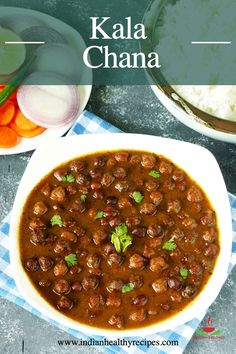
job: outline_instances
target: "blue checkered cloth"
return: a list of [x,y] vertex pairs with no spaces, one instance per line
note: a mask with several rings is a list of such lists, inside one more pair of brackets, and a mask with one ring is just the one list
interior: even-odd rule
[[[9,257],[9,233],[10,213],[0,226],[0,296],[22,307],[27,310],[79,339],[87,340],[91,339],[85,334],[63,326],[60,324],[45,317],[33,307],[32,307],[22,298],[17,289],[14,281],[12,277],[11,267]],[[198,317],[180,326],[167,331],[145,337],[148,340],[158,340],[161,342],[164,340],[168,340],[172,341],[176,340],[179,342],[179,346],[161,346],[157,347],[137,346],[125,347],[118,346],[96,347],[100,350],[103,350],[104,353],[133,353],[138,354],[145,353],[152,354],[156,353],[163,354],[167,353],[176,354],[182,353],[187,345],[199,324],[202,320],[207,310],[203,310]],[[67,135],[85,134],[90,133],[120,132],[120,130],[114,127],[100,118],[86,111],[77,120]],[[229,274],[236,263],[236,197],[229,195],[232,211],[233,235],[232,254],[228,271]],[[94,339],[99,340],[104,338],[95,335]],[[133,340],[141,338],[127,338]]]

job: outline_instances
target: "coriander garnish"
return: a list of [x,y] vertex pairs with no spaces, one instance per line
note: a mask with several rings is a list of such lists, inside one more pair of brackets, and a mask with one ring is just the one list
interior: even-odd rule
[[56,214],[51,218],[51,219],[50,221],[52,226],[58,225],[56,226],[62,227],[63,223],[60,215]]
[[71,253],[71,254],[68,255],[64,258],[66,262],[69,267],[76,265],[78,262],[76,254]]
[[94,218],[94,220],[96,220],[102,218],[104,216],[104,212],[102,211],[98,211]]
[[87,195],[83,194],[80,196],[80,200],[84,202],[86,201],[87,197]]
[[126,283],[128,284],[124,284],[122,287],[122,293],[126,293],[130,292],[134,289],[134,285],[131,283]]
[[161,177],[161,173],[159,171],[153,170],[149,172],[149,176],[153,177],[154,178],[160,178]]
[[189,272],[187,268],[181,268],[180,270],[180,274],[183,279],[185,279],[189,276],[188,275]]
[[177,246],[173,240],[171,239],[166,242],[165,243],[162,248],[163,250],[172,251],[176,249],[177,247]]
[[143,196],[140,192],[136,191],[134,191],[132,195],[134,200],[135,200],[135,202],[139,204],[140,203],[141,203],[144,197]]
[[66,175],[62,177],[62,181],[64,182],[73,183],[75,181],[75,177],[73,175],[69,174],[70,175]]
[[117,226],[111,236],[111,242],[115,247],[115,248],[118,253],[125,252],[130,245],[132,244],[133,238],[131,235],[128,235],[128,230],[126,225],[124,224],[120,224],[122,225]]

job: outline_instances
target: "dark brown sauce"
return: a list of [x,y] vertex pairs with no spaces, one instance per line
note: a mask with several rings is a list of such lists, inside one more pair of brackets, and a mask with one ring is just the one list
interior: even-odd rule
[[[147,326],[173,316],[189,304],[201,291],[211,275],[219,250],[219,241],[216,216],[204,192],[186,173],[164,157],[141,151],[128,151],[128,158],[120,155],[124,162],[118,162],[114,157],[118,152],[101,152],[79,158],[75,161],[86,161],[86,168],[78,172],[70,169],[70,161],[60,166],[42,179],[29,195],[22,213],[19,238],[22,264],[26,266],[27,261],[33,257],[37,266],[39,257],[44,256],[50,257],[54,263],[50,270],[44,272],[40,267],[35,271],[27,271],[28,277],[41,296],[56,309],[61,296],[52,291],[60,278],[66,280],[70,286],[76,281],[82,283],[85,277],[90,276],[92,272],[98,274],[99,284],[95,290],[82,290],[78,292],[71,289],[69,293],[64,295],[74,306],[70,309],[60,309],[65,315],[75,320],[95,327],[117,329],[118,319],[122,320],[122,328],[127,329]],[[147,228],[144,237],[133,236],[133,242],[126,252],[119,254],[125,258],[121,265],[108,265],[108,257],[104,252],[104,244],[110,244],[110,236],[115,227],[108,225],[110,221],[117,217],[120,224],[125,224],[130,216],[140,217],[140,225],[128,226],[128,234],[132,235],[133,230],[140,227]],[[118,307],[106,305],[107,299],[111,294],[106,288],[111,280],[121,280],[128,285],[133,274],[143,278],[143,286],[126,293],[119,291],[112,293],[122,302]],[[145,269],[130,269],[129,264],[130,257],[135,254],[143,255],[145,244],[148,248],[147,252],[153,252],[152,258],[160,257],[156,263],[164,260],[165,266],[158,271],[150,270],[150,258],[144,257]],[[70,253],[77,255],[78,264],[82,271],[74,275],[70,274],[70,267],[65,275],[54,276],[54,265]],[[70,249],[56,254],[54,249],[63,231],[73,232],[75,227],[81,227],[86,233],[81,236],[76,236],[77,242],[73,243],[69,242]],[[46,225],[43,235],[58,237],[52,242],[40,242],[32,244],[32,231],[28,224],[37,217]],[[116,177],[110,186],[91,190],[91,183],[100,183],[104,173],[121,175],[125,173],[116,169],[122,167],[128,175],[120,179]],[[95,168],[99,172],[95,178],[79,179],[83,183],[59,181],[54,175],[55,170],[66,175],[73,175],[78,181],[78,176],[88,176],[90,170]],[[175,230],[183,231],[183,235],[173,241],[178,247],[173,251],[164,250],[163,246],[172,236]],[[87,256],[81,257],[81,251],[86,251],[88,255],[98,254],[101,261],[96,269],[87,266]],[[50,221],[54,214],[60,215],[63,222],[74,220],[76,225],[66,227],[52,226]],[[74,201],[86,193],[85,211],[69,211]],[[61,202],[50,199],[51,191],[61,185],[65,191],[65,200]],[[163,199],[158,206],[150,198],[153,181],[160,185],[155,189],[163,195]],[[94,221],[94,212],[105,211],[108,206],[113,208],[118,215],[104,217]],[[151,238],[147,231],[152,223],[160,226],[165,235]],[[100,229],[107,231],[107,240],[99,244],[94,244],[93,235]],[[41,200],[47,206],[47,212],[41,216],[34,214],[34,205]],[[164,293],[156,293],[151,286],[156,279],[164,279]],[[155,208],[153,215],[139,214],[145,203],[152,203]],[[142,306],[133,305],[133,299],[144,294],[148,301]],[[145,169],[140,162],[131,164],[134,154],[139,160],[144,155],[152,156],[150,161],[144,160]],[[201,196],[198,202],[191,201],[191,188],[197,189]],[[139,191],[144,198],[140,204],[136,203],[132,197],[133,191]],[[102,156],[105,162],[104,166],[93,167],[96,156]],[[128,190],[119,191],[115,187],[118,182],[128,182]],[[99,307],[91,307],[97,300],[89,298],[95,294],[102,295]],[[204,238],[209,231],[215,234],[215,239],[208,243]],[[107,205],[107,198],[112,196],[118,198],[115,205]],[[158,179],[150,176],[149,171],[163,171]],[[131,205],[127,207],[120,208],[122,198],[126,198]],[[38,284],[43,281],[52,283],[49,287],[43,287]],[[177,213],[178,205],[173,204],[171,209],[169,202],[178,201],[181,208]],[[102,192],[103,200],[97,199],[96,191]],[[122,317],[115,317],[115,324],[111,325],[109,321],[113,315]],[[186,279],[180,274],[184,268],[188,273]],[[184,297],[187,293],[190,289],[194,290],[192,296]],[[154,247],[153,242],[159,239],[159,246]],[[70,195],[75,188],[75,194]],[[153,157],[157,160],[154,164]]]

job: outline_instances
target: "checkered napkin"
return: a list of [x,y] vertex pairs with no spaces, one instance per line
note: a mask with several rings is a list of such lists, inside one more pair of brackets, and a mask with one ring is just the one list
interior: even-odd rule
[[[8,215],[0,226],[0,296],[11,301],[27,310],[79,339],[86,340],[91,339],[85,334],[63,326],[45,317],[39,312],[28,304],[20,295],[13,280],[9,258],[9,231],[10,215]],[[193,334],[206,313],[206,308],[199,315],[199,316],[181,326],[174,328],[170,330],[146,337],[147,340],[153,340],[162,342],[164,340],[168,340],[172,341],[176,340],[179,342],[179,346],[164,346],[154,347],[154,346],[147,348],[147,346],[132,346],[129,348],[125,346],[111,346],[97,347],[98,349],[103,351],[103,353],[133,353],[137,354],[146,353],[150,354],[155,353],[163,354],[166,353],[177,354],[182,353]],[[86,111],[78,118],[78,119],[69,132],[68,135],[92,133],[119,132],[121,131],[98,117]],[[229,195],[232,211],[233,234],[232,255],[228,272],[230,272],[236,263],[236,198],[231,195]],[[94,340],[101,340],[104,338],[98,336],[94,336]],[[140,338],[126,338],[129,340],[140,340]]]

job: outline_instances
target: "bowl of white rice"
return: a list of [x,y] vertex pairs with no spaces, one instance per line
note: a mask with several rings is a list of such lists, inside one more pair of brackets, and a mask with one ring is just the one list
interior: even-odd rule
[[[156,71],[147,69],[147,75],[152,85],[151,86],[155,94],[161,102],[176,118],[189,127],[203,134],[216,139],[232,143],[236,143],[236,85],[222,85],[223,77],[225,74],[224,70],[216,69],[211,63],[211,56],[216,55],[220,56],[223,46],[217,45],[204,45],[204,55],[198,57],[199,67],[203,66],[207,73],[206,81],[211,84],[200,84],[196,85],[188,84],[191,80],[191,72],[196,69],[192,63],[193,67],[188,63],[185,65],[179,66],[177,70],[173,59],[169,64],[169,73],[173,74],[173,81],[166,79],[160,84],[160,75],[165,78],[165,67],[161,67],[161,74]],[[152,33],[151,47],[157,52],[161,50],[165,45],[165,54],[173,57],[173,52],[175,57],[176,63],[184,61],[183,56],[181,38],[181,30],[179,26],[186,28],[189,38],[196,39],[196,32],[192,32],[191,19],[188,15],[191,11],[195,13],[204,5],[206,4],[206,0],[194,0],[194,3],[187,0],[152,0],[145,14],[143,22],[149,35]],[[231,0],[208,0],[209,9],[204,10],[203,25],[198,27],[198,38],[206,39],[206,30],[209,38],[214,38],[212,34],[215,29],[215,24],[221,22],[221,15],[223,8],[227,5],[227,10],[233,14],[221,30],[224,34],[224,38],[235,39],[235,34],[232,38],[232,25],[235,29],[236,18],[235,5],[230,9],[232,2]],[[178,69],[178,74],[183,77],[183,84],[178,83],[174,76]],[[219,10],[214,13],[214,27],[211,23],[213,4]],[[142,50],[146,52],[151,50],[146,43],[141,43]],[[231,61],[236,62],[236,53]],[[162,19],[157,19],[160,12],[162,15]],[[177,82],[177,84],[168,84],[168,82]]]

